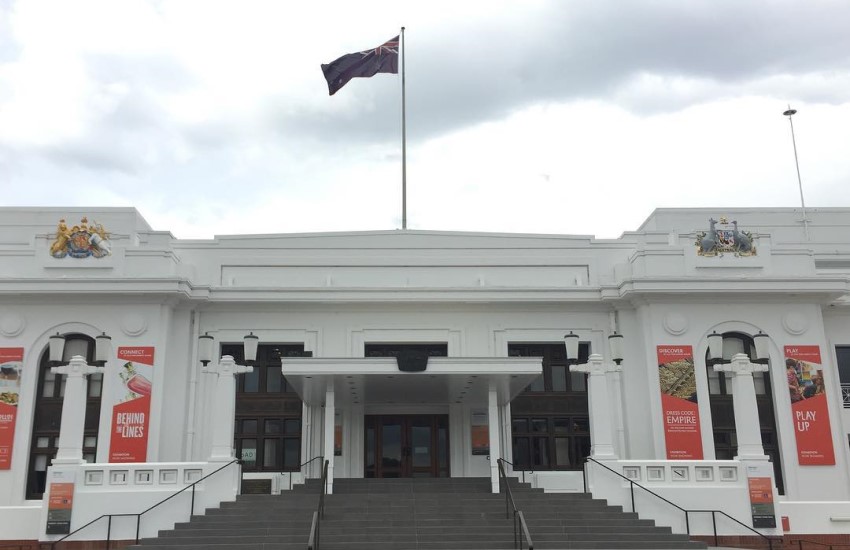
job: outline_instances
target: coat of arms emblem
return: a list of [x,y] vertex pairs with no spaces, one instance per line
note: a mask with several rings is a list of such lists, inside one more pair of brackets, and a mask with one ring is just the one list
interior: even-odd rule
[[63,258],[67,256],[75,258],[85,258],[90,256],[100,258],[111,254],[111,247],[108,234],[101,224],[94,222],[90,225],[87,218],[83,217],[79,225],[69,228],[63,218],[59,221],[54,242],[51,244],[49,254],[55,258]]
[[719,221],[712,218],[708,219],[710,227],[708,231],[698,232],[696,240],[697,254],[701,256],[721,256],[725,253],[731,253],[737,256],[753,256],[757,254],[752,233],[739,230],[737,221],[728,222],[726,217],[721,217]]

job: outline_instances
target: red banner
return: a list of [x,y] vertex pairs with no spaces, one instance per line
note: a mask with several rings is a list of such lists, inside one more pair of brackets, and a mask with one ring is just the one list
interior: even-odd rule
[[117,386],[113,393],[116,397],[112,415],[112,430],[110,440],[109,463],[145,462],[147,458],[147,448],[149,431],[154,355],[154,347],[118,347],[117,357],[125,362],[119,374]]
[[785,346],[786,375],[790,397],[798,455],[799,465],[835,465],[835,460],[831,428],[826,398],[819,346]]
[[24,349],[16,346],[16,348],[0,348],[0,470],[7,470],[11,468],[11,463],[20,390],[21,373]]
[[667,459],[680,459],[701,460],[703,455],[692,347],[688,345],[679,346],[659,345],[657,351],[663,420]]

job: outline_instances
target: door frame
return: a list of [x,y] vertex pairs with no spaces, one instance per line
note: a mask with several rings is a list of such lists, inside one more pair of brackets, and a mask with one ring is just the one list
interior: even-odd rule
[[[384,478],[386,474],[398,474],[390,477],[450,477],[449,422],[449,414],[378,414],[364,416],[364,477]],[[395,424],[401,425],[400,443],[401,449],[401,461],[398,467],[384,466],[381,459],[383,453],[382,426]],[[430,445],[431,453],[431,462],[429,466],[413,466],[412,432],[414,427],[431,427]],[[370,469],[368,457],[370,449],[368,431],[374,429],[374,435],[371,449],[374,455],[374,465]],[[445,466],[441,468],[440,461],[441,444],[445,446]],[[440,441],[440,429],[445,429],[445,441]],[[428,474],[424,476],[415,474]]]

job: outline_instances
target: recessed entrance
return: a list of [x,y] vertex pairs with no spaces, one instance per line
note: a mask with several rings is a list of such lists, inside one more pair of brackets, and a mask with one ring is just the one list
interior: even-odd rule
[[365,466],[364,477],[369,478],[430,477],[449,477],[448,444],[448,415],[366,415],[365,420]]

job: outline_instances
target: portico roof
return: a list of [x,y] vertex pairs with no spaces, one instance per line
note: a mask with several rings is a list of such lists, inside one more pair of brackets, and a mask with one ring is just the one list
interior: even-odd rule
[[487,405],[489,388],[495,388],[499,405],[507,404],[542,373],[542,357],[430,357],[425,371],[419,372],[400,372],[395,358],[322,358],[287,357],[282,360],[283,375],[307,405],[316,405],[324,403],[328,386],[332,383],[336,405],[399,404],[464,404]]

